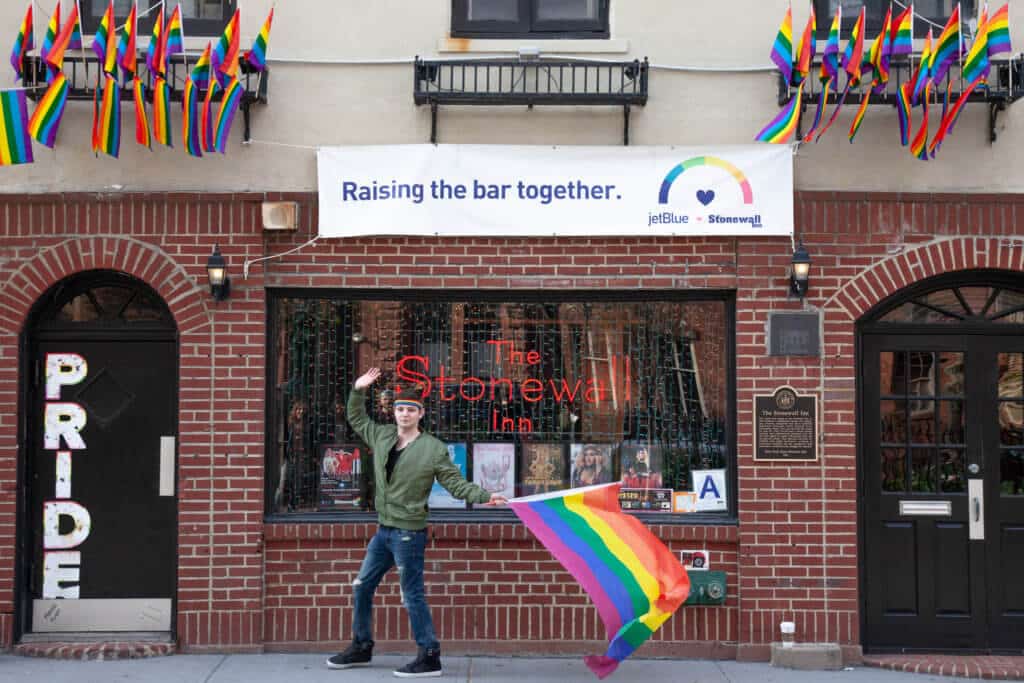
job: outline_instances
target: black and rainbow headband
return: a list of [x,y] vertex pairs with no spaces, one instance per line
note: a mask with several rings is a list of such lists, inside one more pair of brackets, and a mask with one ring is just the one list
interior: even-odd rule
[[423,402],[415,399],[403,398],[405,399],[401,399],[395,400],[393,405],[396,407],[401,406],[409,406],[417,408],[419,410],[423,410],[424,406]]

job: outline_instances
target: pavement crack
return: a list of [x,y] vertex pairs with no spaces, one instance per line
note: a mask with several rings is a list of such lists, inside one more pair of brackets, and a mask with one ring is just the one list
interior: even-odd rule
[[727,683],[733,683],[732,679],[728,675],[722,667],[720,662],[716,661],[715,664],[716,667],[721,674],[724,679]]
[[467,677],[466,679],[467,683],[472,683],[473,675],[473,658],[469,656],[467,663]]
[[230,655],[223,655],[219,662],[217,664],[204,680],[203,683],[209,683],[217,672],[228,658]]

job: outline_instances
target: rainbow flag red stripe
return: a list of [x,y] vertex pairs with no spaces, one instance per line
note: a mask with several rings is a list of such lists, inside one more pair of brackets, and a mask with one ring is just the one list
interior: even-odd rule
[[31,136],[40,143],[50,148],[55,147],[56,137],[65,108],[68,92],[68,82],[62,71],[57,76],[38,103],[29,122],[29,131]]
[[[266,67],[266,56],[274,13],[274,8],[272,7],[268,16],[254,42],[252,49],[247,52],[245,56],[246,61],[257,71],[263,71]],[[813,40],[811,44],[813,46]]]
[[152,144],[150,128],[145,108],[145,86],[143,82],[139,77],[133,78],[133,91],[135,112],[136,128],[136,139],[137,143],[151,149]]
[[200,134],[199,105],[199,93],[196,84],[190,79],[186,79],[183,95],[183,121],[182,126],[183,142],[189,155],[196,157],[202,157]]
[[226,87],[216,123],[215,132],[215,147],[217,152],[224,154],[226,150],[229,135],[234,117],[239,107],[243,90],[237,78],[233,78]]
[[586,664],[600,679],[608,676],[658,629],[689,596],[690,580],[678,558],[637,519],[621,511],[618,500],[621,483],[612,483],[510,500],[509,505],[523,523],[581,585],[593,601],[604,624],[609,642],[605,655],[585,657]]
[[152,109],[153,107],[153,136],[157,142],[166,146],[173,147],[171,134],[170,107],[170,87],[164,79],[158,77],[154,84]]
[[117,80],[109,75],[104,75],[105,82],[100,112],[98,135],[98,150],[116,158],[119,156],[121,132],[120,95],[120,90]]
[[238,69],[240,33],[240,10],[236,10],[232,18],[228,23],[214,50],[213,62],[221,73],[228,77],[236,77]]
[[1009,32],[1008,15],[1008,5],[1005,5],[991,16],[988,23],[988,52],[989,56],[1005,52],[1011,52],[1012,50]]
[[16,79],[23,79],[24,71],[24,58],[27,52],[34,49],[33,7],[30,1],[29,4],[13,46],[10,58],[10,62],[16,74]]
[[133,3],[128,16],[119,36],[116,55],[117,62],[126,76],[134,76],[137,71],[137,3]]
[[779,68],[787,84],[792,81],[793,55],[792,18],[792,9],[788,7],[770,52],[770,58]]
[[797,92],[787,105],[782,109],[772,121],[763,128],[755,138],[756,141],[778,144],[786,143],[795,134],[802,104],[802,89],[804,84],[802,82],[798,87]]
[[28,116],[26,91],[22,89],[14,90],[0,91],[0,166],[30,163],[34,161],[30,136],[28,128]]

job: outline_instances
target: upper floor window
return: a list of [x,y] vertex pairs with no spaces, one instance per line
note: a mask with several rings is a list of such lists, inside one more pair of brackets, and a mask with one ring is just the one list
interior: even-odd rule
[[609,34],[609,0],[452,0],[452,36],[474,38],[515,38],[528,37],[557,39],[562,38],[607,38]]
[[[904,10],[904,6],[911,5],[910,0],[901,3],[892,3],[888,0],[813,0],[817,21],[817,39],[826,39],[837,7],[842,6],[842,19],[841,34],[844,39],[848,37],[859,15],[862,6],[866,8],[866,41],[873,41],[881,29],[886,13],[891,5],[894,19]],[[937,38],[957,5],[961,6],[961,18],[964,23],[963,33],[970,35],[973,26],[972,19],[976,16],[974,0],[917,0],[913,2],[915,16],[913,32],[915,38],[924,39],[930,27]],[[794,26],[794,34],[801,30]]]
[[[181,0],[185,36],[219,37],[237,7],[237,0]],[[94,34],[108,5],[108,0],[82,0],[82,28],[87,38]],[[138,15],[139,46],[143,49],[148,45],[148,40],[158,9],[148,10],[160,4],[160,0],[138,0]],[[119,25],[124,22],[131,8],[132,0],[114,0],[115,18]],[[168,2],[165,7],[165,21],[174,9],[174,4]]]

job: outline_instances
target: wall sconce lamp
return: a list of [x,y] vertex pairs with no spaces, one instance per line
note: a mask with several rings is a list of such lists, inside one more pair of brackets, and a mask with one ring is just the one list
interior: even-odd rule
[[791,262],[792,266],[790,278],[790,292],[795,296],[802,299],[807,293],[809,282],[809,272],[812,261],[808,253],[801,240],[793,254]]
[[222,301],[227,299],[230,293],[230,280],[227,275],[226,270],[226,262],[219,250],[218,244],[208,259],[206,266],[211,294],[215,301]]

